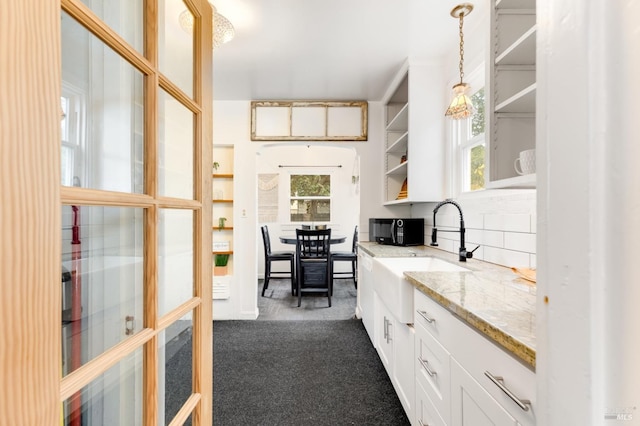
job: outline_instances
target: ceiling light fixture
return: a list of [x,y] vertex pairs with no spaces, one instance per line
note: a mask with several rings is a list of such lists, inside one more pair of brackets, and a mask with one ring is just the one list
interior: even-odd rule
[[451,12],[451,16],[459,19],[459,30],[460,42],[459,46],[460,58],[459,67],[460,79],[460,83],[453,86],[454,97],[444,115],[455,119],[463,119],[472,115],[475,111],[472,103],[467,93],[470,87],[469,85],[463,82],[464,73],[463,69],[464,51],[463,18],[473,11],[473,5],[469,3],[463,3],[453,8]]
[[[213,47],[214,49],[233,39],[235,35],[235,29],[229,20],[224,16],[218,13],[214,5],[209,2],[212,8],[213,18]],[[193,14],[188,10],[184,10],[179,16],[179,22],[181,27],[188,33],[193,33],[194,19]]]

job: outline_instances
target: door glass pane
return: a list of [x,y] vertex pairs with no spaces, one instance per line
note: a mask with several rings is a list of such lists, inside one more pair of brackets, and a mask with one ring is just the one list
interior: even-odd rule
[[[63,145],[62,157],[67,159],[62,165],[63,184],[97,189],[126,192],[142,192],[142,173],[136,174],[136,170],[143,170],[142,150],[144,113],[143,106],[143,74],[126,61],[80,25],[66,13],[62,13],[62,60],[63,100],[67,105],[67,111],[62,124],[67,135]],[[64,176],[73,176],[69,180]]]
[[[158,425],[168,425],[192,394],[192,328],[192,311],[190,313],[174,323],[158,335],[159,362],[159,391],[158,395],[159,417]],[[164,407],[164,415],[160,414]]]
[[61,275],[62,323],[62,344],[63,376],[68,374],[142,329],[143,321],[143,210],[138,208],[97,207],[82,206],[62,206],[62,271]]
[[193,297],[194,248],[193,237],[193,212],[189,210],[161,209],[159,216],[159,241],[158,278],[159,292],[158,311],[160,316],[164,315]]
[[142,406],[143,402],[142,391],[142,364],[143,360],[142,349],[139,349],[109,369],[88,385],[64,401],[62,406],[63,412],[63,425],[142,425]]
[[114,31],[124,39],[139,52],[143,52],[143,0],[80,0],[85,4],[103,21]]
[[194,114],[173,97],[163,90],[159,90],[159,130],[158,134],[159,140],[159,194],[163,196],[187,199],[194,199]]
[[194,45],[193,28],[194,18],[182,0],[158,0],[159,14],[159,26],[158,63],[160,71],[190,97],[193,97],[194,65]]

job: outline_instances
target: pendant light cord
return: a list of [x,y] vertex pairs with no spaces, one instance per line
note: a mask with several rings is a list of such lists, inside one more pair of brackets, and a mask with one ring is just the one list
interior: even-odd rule
[[463,68],[464,54],[464,43],[463,26],[464,12],[460,10],[459,17],[459,26],[460,46],[459,44],[460,52],[459,72],[460,74],[460,82],[462,85],[464,74]]

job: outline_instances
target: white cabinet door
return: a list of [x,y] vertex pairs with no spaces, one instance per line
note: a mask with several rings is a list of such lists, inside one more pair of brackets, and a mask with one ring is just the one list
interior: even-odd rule
[[413,418],[413,413],[415,402],[415,370],[414,355],[415,333],[414,327],[403,323],[398,322],[394,317],[394,340],[393,344],[394,348],[393,362],[394,362],[392,383],[393,382],[400,400],[409,419]]
[[374,292],[373,287],[372,264],[373,260],[372,257],[360,250],[358,254],[358,305],[363,324],[368,333],[371,340],[375,343],[374,330]]
[[412,424],[419,426],[447,426],[447,424],[440,416],[437,410],[428,396],[426,392],[420,383],[416,382],[416,392],[414,416],[415,420]]
[[515,426],[519,425],[518,421],[508,412],[465,370],[453,359],[451,359],[451,426]]
[[395,336],[394,323],[393,318],[386,306],[379,297],[375,294],[375,326],[376,330],[374,332],[376,344],[375,345],[383,364],[390,378],[393,378],[393,354],[394,356],[393,345]]

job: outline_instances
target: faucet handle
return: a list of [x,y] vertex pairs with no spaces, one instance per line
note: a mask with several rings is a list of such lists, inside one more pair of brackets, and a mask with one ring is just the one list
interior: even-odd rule
[[465,251],[465,257],[467,258],[471,258],[473,257],[473,253],[481,246],[479,245],[471,251]]

